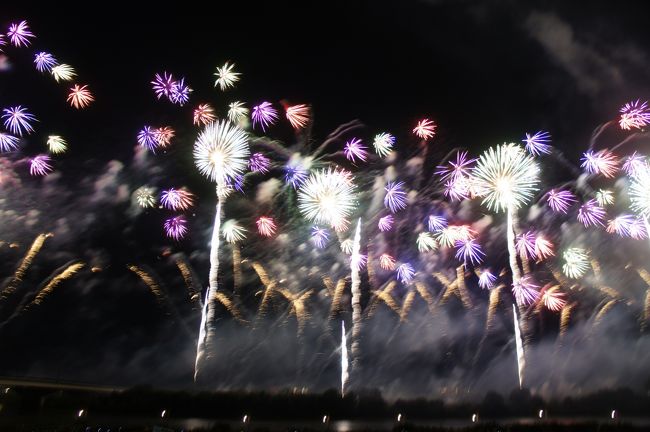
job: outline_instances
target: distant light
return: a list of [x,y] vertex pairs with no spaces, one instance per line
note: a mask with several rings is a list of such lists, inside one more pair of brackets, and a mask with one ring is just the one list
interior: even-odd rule
[[84,415],[85,411],[86,410],[82,409],[78,411],[78,415],[76,416],[81,417]]
[[402,418],[402,414],[400,412],[397,417],[397,422],[401,422]]
[[612,410],[611,413],[611,419],[616,419],[617,417],[617,412],[616,410]]
[[329,419],[327,415],[324,415],[322,419],[322,423],[327,423],[328,419]]
[[476,423],[478,420],[478,414],[473,414],[472,417],[472,423]]
[[166,414],[166,410],[162,410],[161,414],[161,418],[164,418]]
[[538,413],[538,417],[541,419],[543,418],[544,414],[544,410],[542,409],[540,409]]
[[245,423],[249,421],[248,415],[247,414],[243,416],[242,422]]

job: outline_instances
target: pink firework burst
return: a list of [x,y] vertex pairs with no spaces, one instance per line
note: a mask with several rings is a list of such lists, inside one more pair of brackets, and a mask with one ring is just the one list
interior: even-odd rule
[[157,130],[149,126],[144,126],[142,130],[138,133],[137,138],[138,143],[142,146],[152,151],[156,149],[159,145],[158,135]]
[[170,189],[162,191],[160,200],[162,205],[166,208],[172,210],[185,210],[191,207],[194,203],[194,195],[190,192],[182,188],[178,189],[170,188]]
[[353,138],[345,144],[344,149],[344,153],[347,159],[353,162],[355,162],[357,158],[365,162],[367,159],[367,148],[362,144],[361,140],[357,138]]
[[175,81],[170,92],[169,99],[174,103],[182,106],[189,101],[190,94],[193,90],[185,83],[185,79],[182,78],[177,81]]
[[648,238],[648,234],[646,228],[645,223],[643,219],[638,216],[632,223],[629,227],[630,237],[636,240],[639,240]]
[[650,124],[650,112],[648,109],[647,102],[641,103],[639,99],[625,104],[620,110],[621,116],[620,114],[619,124],[621,129],[628,130],[632,128],[640,129]]
[[415,135],[422,139],[426,140],[432,138],[435,134],[436,124],[431,120],[427,119],[423,119],[418,122],[416,126],[412,131]]
[[441,216],[434,215],[430,215],[428,218],[428,227],[429,231],[433,232],[437,232],[442,230],[446,228],[448,226],[448,222],[447,219]]
[[249,167],[251,171],[255,172],[259,172],[263,174],[268,172],[271,163],[270,159],[263,154],[258,152],[252,154],[249,160]]
[[536,301],[539,296],[539,286],[535,284],[531,277],[526,275],[521,278],[513,284],[512,291],[515,297],[517,304],[522,305],[527,305],[531,304]]
[[533,258],[536,256],[535,247],[535,241],[536,237],[534,231],[528,231],[517,236],[516,247],[519,254],[527,257],[528,258]]
[[468,260],[474,265],[481,263],[485,255],[481,247],[475,239],[458,240],[455,245],[457,249],[455,256],[458,260],[463,260],[466,264]]
[[537,235],[535,239],[534,248],[535,254],[538,260],[543,260],[551,256],[554,256],[553,244],[541,235]]
[[629,175],[635,177],[641,172],[648,169],[648,165],[646,157],[637,153],[635,150],[632,155],[628,156],[622,166],[622,169]]
[[0,132],[0,152],[9,152],[14,150],[18,148],[19,140],[18,138],[6,133]]
[[400,210],[406,208],[407,204],[407,196],[403,189],[405,183],[401,182],[388,182],[385,188],[386,194],[384,198],[384,204],[393,214]]
[[167,236],[174,239],[178,241],[184,237],[188,231],[187,222],[182,216],[178,216],[167,219],[164,224],[164,228]]
[[636,219],[634,216],[626,214],[622,214],[613,219],[612,219],[607,222],[606,231],[609,233],[615,233],[622,237],[631,237],[630,228],[634,223]]
[[559,190],[551,189],[546,195],[546,199],[549,206],[555,212],[560,212],[566,214],[568,209],[573,203],[577,201],[575,197],[570,191],[564,190]]
[[259,234],[265,237],[271,237],[275,235],[277,228],[276,224],[273,218],[264,216],[262,216],[257,219],[256,223]]
[[196,125],[203,126],[215,121],[216,117],[214,110],[209,104],[199,104],[197,108],[193,111],[193,124]]
[[258,124],[265,133],[267,127],[274,124],[278,118],[278,111],[274,108],[270,102],[263,102],[258,105],[253,107],[252,111],[251,116],[253,123],[253,128]]
[[167,73],[168,72],[163,72],[163,75],[155,74],[155,78],[151,83],[154,91],[158,99],[164,96],[171,99],[171,96],[176,83],[172,75]]
[[307,124],[309,120],[309,106],[305,104],[297,104],[299,105],[287,106],[285,104],[285,109],[286,117],[289,121],[293,128],[297,130],[304,128]]
[[564,298],[566,294],[560,291],[558,286],[551,286],[551,284],[546,284],[542,289],[540,293],[541,295],[541,300],[547,309],[554,312],[558,312],[565,306],[566,302]]
[[30,174],[33,176],[45,176],[50,173],[54,169],[50,163],[52,159],[47,155],[37,155],[29,160],[30,164]]
[[618,170],[619,164],[618,158],[610,151],[606,149],[604,149],[597,152],[587,151],[583,155],[581,167],[585,169],[585,171],[591,174],[600,174],[607,178],[613,178]]
[[395,269],[395,259],[390,255],[385,253],[380,256],[379,260],[380,264],[380,267],[385,270],[392,271]]
[[19,23],[14,23],[10,24],[7,34],[12,44],[17,47],[25,46],[26,47],[31,44],[30,38],[35,38],[35,36],[30,30],[27,21],[24,20]]
[[175,132],[172,128],[168,126],[164,126],[164,127],[153,129],[154,137],[158,147],[164,148],[170,145],[171,139],[175,136]]
[[582,223],[586,227],[593,226],[597,225],[604,226],[603,222],[606,212],[604,208],[598,205],[595,199],[591,199],[585,203],[581,206],[578,212],[578,221]]
[[93,95],[88,89],[87,85],[82,86],[75,84],[70,90],[67,100],[71,105],[73,107],[77,109],[82,109],[86,107],[95,100]]
[[387,215],[382,217],[381,217],[378,222],[378,226],[379,230],[383,232],[390,231],[392,228],[394,221],[394,217],[391,215]]
[[551,136],[548,132],[543,131],[539,131],[532,135],[526,132],[526,137],[523,141],[525,145],[526,150],[534,156],[537,156],[541,154],[549,154],[551,151],[551,147],[549,144]]

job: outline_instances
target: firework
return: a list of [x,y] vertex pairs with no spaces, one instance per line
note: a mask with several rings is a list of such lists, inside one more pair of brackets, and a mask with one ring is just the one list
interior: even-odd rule
[[380,300],[394,312],[398,315],[400,315],[400,309],[391,294],[392,291],[396,285],[396,281],[391,281],[381,290],[374,290],[373,293],[374,294],[373,301],[369,308],[368,316],[372,316],[374,313],[376,308],[377,300]]
[[355,163],[357,158],[360,160],[365,162],[367,159],[367,148],[362,144],[360,139],[354,138],[349,141],[347,141],[344,147],[344,153],[346,158]]
[[646,220],[642,218],[638,217],[629,225],[629,233],[630,237],[637,240],[642,239],[648,238],[648,231],[646,227]]
[[457,250],[455,257],[459,260],[463,260],[466,264],[468,260],[473,264],[478,264],[482,261],[485,254],[482,250],[481,247],[475,239],[467,239],[463,241],[459,240],[455,243]]
[[52,68],[58,65],[58,61],[56,59],[52,54],[45,52],[40,52],[35,55],[34,61],[36,68],[39,72],[51,72]]
[[60,136],[56,135],[50,135],[47,139],[47,145],[51,153],[56,154],[64,153],[67,149],[67,144],[64,138]]
[[631,227],[637,219],[633,215],[622,214],[613,219],[608,221],[607,224],[606,231],[609,233],[615,233],[622,237],[631,237]]
[[258,105],[253,107],[251,116],[253,123],[253,127],[259,124],[263,132],[265,132],[267,127],[275,123],[278,119],[278,115],[277,110],[273,107],[271,103],[267,102],[263,102]]
[[578,211],[578,221],[582,223],[586,227],[593,226],[597,225],[604,226],[603,221],[606,213],[604,208],[600,207],[593,198],[582,205]]
[[186,210],[194,204],[194,198],[193,194],[188,191],[184,189],[179,189],[170,188],[170,189],[161,191],[160,203],[167,209],[176,211],[181,210]]
[[620,110],[621,116],[620,114],[619,124],[621,129],[628,130],[632,128],[640,129],[649,124],[650,124],[650,112],[647,106],[647,102],[641,103],[639,99],[625,104]]
[[393,214],[400,210],[406,208],[407,204],[407,196],[403,189],[405,183],[401,182],[388,182],[384,189],[386,193],[384,199],[384,203],[385,207],[389,209]]
[[637,153],[635,150],[632,155],[628,156],[622,166],[623,171],[630,176],[633,177],[637,176],[641,171],[648,169],[648,163],[646,157]]
[[437,232],[441,231],[447,227],[448,223],[446,219],[444,217],[435,215],[430,215],[428,218],[428,227],[429,231],[433,232]]
[[14,46],[19,47],[23,46],[28,47],[31,43],[30,38],[35,38],[35,36],[30,30],[27,21],[24,20],[19,23],[11,23],[7,32],[7,35]]
[[637,173],[631,180],[631,183],[629,189],[629,195],[631,203],[631,209],[645,218],[650,217],[650,168],[645,168]]
[[455,182],[457,179],[464,178],[470,177],[472,165],[477,159],[473,158],[468,158],[468,153],[464,151],[462,152],[456,152],[456,161],[450,161],[447,166],[438,166],[434,174],[440,175],[443,181],[451,180]]
[[607,178],[613,178],[617,172],[619,163],[618,159],[611,151],[604,149],[597,152],[588,151],[583,154],[581,166],[587,173],[594,174],[600,174]]
[[147,208],[154,207],[156,203],[156,199],[154,195],[154,189],[147,186],[142,186],[136,189],[134,193],[134,197],[139,206],[143,208]]
[[228,117],[229,121],[237,124],[243,120],[248,117],[249,111],[242,102],[235,101],[229,104]]
[[346,284],[346,278],[341,278],[343,279],[339,279],[335,287],[333,285],[331,288],[332,294],[332,301],[329,315],[329,319],[333,319],[334,315],[340,310],[341,302],[344,292]]
[[95,100],[91,92],[88,90],[87,85],[80,86],[75,84],[70,90],[67,100],[71,105],[71,106],[78,109],[82,109],[86,107]]
[[559,291],[559,286],[550,286],[546,285],[541,291],[541,295],[540,300],[546,307],[549,311],[557,312],[563,309],[566,304],[565,293]]
[[528,156],[521,147],[515,144],[504,144],[489,149],[480,156],[473,171],[473,176],[476,180],[484,198],[482,203],[495,212],[506,211],[510,212],[519,208],[530,200],[537,187],[539,180],[539,168],[532,157]]
[[360,253],[361,223],[361,219],[359,218],[355,232],[351,258],[351,297],[352,319],[352,335],[351,348],[352,366],[355,371],[359,367],[360,357],[360,348],[361,320],[361,314],[362,310],[361,303],[361,280],[359,272],[361,267],[364,262],[364,258]]
[[234,84],[240,80],[240,73],[234,72],[235,63],[231,64],[227,62],[221,67],[217,67],[214,74],[217,78],[214,85],[216,88],[218,85],[223,92],[229,88],[234,87]]
[[169,146],[171,140],[175,135],[175,131],[171,127],[165,126],[166,127],[161,127],[153,130],[154,136],[157,146],[163,148]]
[[395,137],[388,133],[381,133],[376,135],[373,142],[373,146],[377,154],[381,157],[385,157],[391,152],[393,147],[395,143]]
[[378,227],[380,231],[385,232],[391,230],[394,222],[394,217],[391,215],[388,215],[381,217],[378,222]]
[[5,36],[2,34],[0,34],[0,53],[4,52],[2,48],[4,46],[6,46],[7,42],[6,43]]
[[184,78],[182,78],[177,81],[175,81],[170,93],[170,99],[172,102],[181,106],[188,102],[190,94],[193,90],[189,86],[185,84]]
[[9,152],[14,150],[18,148],[19,140],[18,138],[6,133],[0,132],[0,152]]
[[304,217],[311,222],[328,224],[338,230],[348,225],[347,219],[355,208],[355,188],[348,173],[334,169],[316,171],[300,187],[298,191],[298,206]]
[[35,117],[20,105],[17,106],[3,109],[2,120],[3,118],[5,128],[14,135],[22,137],[24,132],[28,134],[34,132],[31,122],[37,121]]
[[307,180],[308,176],[308,170],[303,166],[302,161],[298,158],[292,157],[287,163],[284,168],[284,177],[286,182],[292,185],[294,189],[299,187]]
[[64,81],[70,81],[77,75],[74,69],[70,65],[64,64],[59,64],[51,68],[50,72],[57,82]]
[[415,275],[415,271],[412,265],[408,263],[403,263],[397,267],[396,271],[398,279],[404,284],[409,284],[412,280]]
[[219,185],[224,185],[229,178],[231,179],[243,173],[248,164],[249,150],[247,133],[239,128],[224,121],[207,125],[199,136],[194,146],[194,156],[196,165],[201,173]]
[[556,212],[560,212],[566,214],[568,209],[573,203],[577,201],[574,195],[569,191],[563,190],[559,190],[551,189],[546,195],[546,199],[549,206],[552,210]]
[[435,133],[436,126],[434,122],[428,119],[424,119],[417,122],[416,127],[412,131],[416,136],[422,139],[426,140],[433,137]]
[[151,82],[153,89],[158,99],[164,96],[170,98],[176,83],[172,75],[166,72],[162,72],[164,73],[161,75],[157,73],[154,78]]
[[534,232],[528,231],[517,236],[517,238],[515,246],[519,255],[523,257],[532,258],[536,256],[535,244],[536,236]]
[[137,138],[138,144],[152,151],[156,149],[159,145],[158,134],[156,133],[156,129],[149,126],[144,126],[138,133]]
[[47,155],[37,155],[29,160],[30,164],[30,174],[33,176],[45,176],[50,173],[54,169],[50,163],[52,159]]
[[486,269],[480,271],[480,276],[478,282],[480,288],[489,290],[494,287],[497,280],[497,277],[488,270]]
[[165,295],[153,276],[141,268],[135,265],[127,265],[127,268],[138,276],[144,282],[154,295],[161,306],[165,304],[167,300]]
[[470,198],[472,194],[472,186],[471,179],[467,177],[461,176],[457,176],[446,181],[444,185],[444,195],[449,198],[453,201],[459,201]]
[[380,256],[379,260],[380,264],[380,267],[385,270],[391,271],[395,270],[395,259],[390,255],[385,253]]
[[341,353],[341,396],[343,397],[345,394],[345,387],[347,382],[349,378],[349,373],[348,371],[349,365],[347,347],[346,333],[345,328],[345,323],[343,320],[341,323],[341,343],[340,347]]
[[477,233],[467,225],[451,225],[441,230],[436,232],[436,239],[441,246],[447,247],[451,247],[455,246],[457,241],[464,241],[469,240],[474,238]]
[[225,240],[229,243],[233,243],[241,241],[245,238],[246,229],[245,229],[237,223],[237,221],[231,219],[224,222],[222,228],[222,232]]
[[35,257],[39,253],[46,240],[54,235],[47,233],[49,234],[40,234],[35,238],[27,252],[23,258],[6,288],[2,292],[1,298],[4,299],[6,298],[15,291],[18,285],[23,279],[27,271],[31,265]]
[[214,109],[208,104],[199,104],[197,108],[193,111],[193,125],[204,126],[215,121],[217,116],[214,113]]
[[603,207],[608,205],[612,205],[614,202],[614,195],[612,191],[607,189],[598,189],[600,190],[596,191],[595,198],[599,205]]
[[553,249],[553,244],[542,236],[538,234],[535,239],[534,248],[535,254],[538,260],[543,260],[551,256],[555,256]]
[[585,274],[589,267],[589,257],[585,249],[574,247],[566,250],[563,254],[564,263],[562,268],[565,275],[571,278],[577,279]]
[[167,219],[164,224],[164,228],[167,236],[176,240],[180,240],[185,236],[188,231],[187,222],[185,218],[181,216],[178,216]]
[[311,239],[314,244],[317,248],[321,249],[325,247],[329,238],[329,234],[326,229],[314,226],[311,231]]
[[289,121],[293,128],[297,130],[304,128],[307,124],[309,120],[309,106],[305,104],[300,104],[298,105],[290,106],[286,106],[285,109],[286,117]]
[[538,290],[539,286],[534,283],[530,276],[525,275],[514,282],[512,286],[512,291],[515,297],[516,301],[518,305],[528,305],[533,303],[538,298],[539,294]]
[[269,217],[262,216],[257,219],[256,223],[259,234],[266,237],[271,237],[275,235],[277,227],[275,222],[274,222],[273,218]]
[[405,297],[403,301],[402,307],[399,314],[400,318],[400,322],[406,322],[408,314],[412,306],[414,299],[415,301],[415,296],[416,292],[412,289],[410,289]]
[[68,279],[78,273],[78,271],[85,267],[85,263],[74,263],[69,265],[61,272],[51,279],[44,288],[39,291],[37,295],[28,307],[35,305],[40,305],[47,296],[63,281]]
[[513,303],[513,312],[514,328],[517,354],[518,374],[520,389],[522,389],[525,366],[525,356],[523,343],[521,335],[521,331],[519,325],[516,308]]
[[432,235],[428,232],[423,232],[418,235],[416,242],[417,247],[420,252],[427,252],[436,250],[438,248],[438,244]]
[[547,143],[549,143],[551,137],[549,133],[544,131],[539,131],[532,135],[526,132],[526,137],[523,141],[525,144],[525,148],[530,154],[534,156],[538,156],[541,154],[549,154],[551,151],[551,146]]
[[343,241],[342,241],[340,245],[341,250],[344,254],[348,255],[351,255],[352,253],[354,243],[352,239],[347,239]]

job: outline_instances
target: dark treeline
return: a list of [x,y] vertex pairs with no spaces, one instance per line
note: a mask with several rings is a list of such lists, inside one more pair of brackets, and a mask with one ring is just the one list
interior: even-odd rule
[[343,399],[337,391],[332,390],[319,394],[302,394],[291,391],[273,393],[259,392],[204,392],[166,391],[145,387],[137,387],[121,392],[105,393],[71,390],[56,390],[40,388],[14,387],[0,394],[1,417],[48,416],[71,416],[82,408],[88,416],[158,417],[164,409],[168,418],[198,418],[232,420],[240,420],[245,414],[255,420],[318,420],[327,414],[331,420],[344,419],[395,419],[399,412],[406,419],[422,419],[467,418],[476,412],[482,419],[516,417],[536,417],[541,408],[550,417],[571,417],[584,416],[607,418],[614,408],[621,417],[650,416],[650,395],[636,393],[628,389],[606,390],[588,395],[546,401],[527,390],[514,390],[507,398],[493,392],[487,393],[481,402],[449,404],[439,400],[419,399],[388,401],[384,400],[378,390],[347,394]]

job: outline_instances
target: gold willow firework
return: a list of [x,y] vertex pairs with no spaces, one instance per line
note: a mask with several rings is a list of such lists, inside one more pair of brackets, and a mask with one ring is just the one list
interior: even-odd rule
[[257,262],[253,262],[252,265],[253,268],[256,272],[265,289],[263,291],[263,296],[258,309],[258,318],[264,316],[268,302],[276,289],[276,282],[270,279],[266,271],[261,264]]
[[465,285],[465,278],[464,265],[460,265],[456,270],[456,279],[452,282],[443,274],[439,272],[433,273],[433,276],[445,287],[445,291],[440,302],[442,305],[448,300],[451,295],[456,295],[461,301],[466,309],[470,309],[472,305]]
[[65,280],[69,279],[73,276],[78,273],[78,271],[85,267],[85,263],[73,263],[65,268],[63,271],[51,279],[44,288],[40,290],[36,297],[34,299],[27,307],[27,308],[31,307],[35,305],[40,305],[44,300],[59,284]]
[[5,299],[15,291],[17,287],[23,279],[27,270],[28,270],[36,256],[44,245],[46,239],[54,235],[50,233],[42,233],[37,236],[30,247],[6,288],[1,293],[0,300]]
[[404,299],[402,305],[400,312],[400,322],[402,323],[407,321],[407,318],[415,298],[416,293],[414,289],[410,289]]
[[235,305],[232,299],[231,299],[223,292],[218,291],[213,294],[213,301],[217,302],[222,305],[223,305],[226,310],[238,321],[243,324],[247,324],[248,322],[244,318],[239,310]]
[[279,289],[280,292],[290,304],[290,315],[294,315],[296,318],[298,326],[298,335],[301,336],[304,330],[306,323],[310,316],[306,306],[306,302],[313,293],[313,289],[306,290],[300,293],[295,294],[286,289]]
[[424,284],[420,281],[416,281],[414,285],[418,293],[422,299],[426,302],[430,312],[432,314],[434,313],[435,307],[434,299],[433,298]]
[[165,296],[160,287],[152,276],[147,272],[141,268],[135,265],[127,265],[127,268],[138,276],[147,286],[156,298],[160,306],[164,306],[167,302],[166,296]]
[[328,288],[331,294],[331,305],[329,315],[329,320],[333,319],[336,313],[341,310],[341,301],[343,294],[345,290],[346,282],[346,278],[339,279],[335,287],[330,279],[328,283],[324,280],[329,278],[323,278],[327,287],[331,286],[331,289]]
[[594,320],[594,327],[598,327],[601,323],[604,316],[618,303],[618,299],[613,299],[604,304],[597,314]]
[[374,316],[378,302],[381,301],[399,316],[400,314],[400,308],[395,301],[391,294],[397,283],[395,280],[391,280],[383,289],[377,290],[373,290],[373,298],[368,309],[368,317]]
[[200,298],[200,292],[195,288],[193,274],[192,276],[192,271],[188,264],[185,260],[181,258],[176,258],[175,263],[179,270],[182,276],[186,286],[188,290],[188,294],[192,303],[201,303]]

